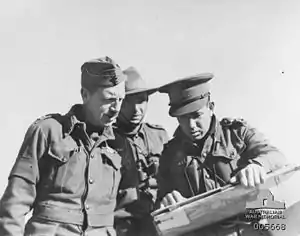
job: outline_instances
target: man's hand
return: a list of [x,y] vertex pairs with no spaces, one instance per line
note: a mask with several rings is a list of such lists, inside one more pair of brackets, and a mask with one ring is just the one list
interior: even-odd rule
[[166,207],[170,205],[172,205],[176,203],[184,201],[187,198],[185,198],[177,191],[175,190],[170,193],[169,193],[162,199],[161,203],[161,207]]
[[248,166],[238,172],[230,181],[232,183],[239,181],[241,184],[242,185],[246,187],[254,187],[265,182],[266,177],[266,173],[265,169],[261,166],[257,164],[249,164]]
[[119,209],[115,211],[114,210],[114,215],[115,219],[120,219],[129,218],[133,218],[133,214],[129,212],[124,209]]
[[118,195],[118,202],[115,210],[121,209],[125,206],[134,202],[138,200],[138,192],[137,188],[131,187],[123,190],[119,190]]

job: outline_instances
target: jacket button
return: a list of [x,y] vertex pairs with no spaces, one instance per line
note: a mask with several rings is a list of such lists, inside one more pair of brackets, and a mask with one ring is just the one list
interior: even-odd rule
[[94,180],[91,178],[89,178],[89,183],[92,184],[94,183]]
[[204,158],[207,157],[207,153],[205,151],[202,155]]
[[91,158],[93,159],[94,158],[94,154],[91,154],[90,157]]
[[86,211],[87,210],[89,210],[89,205],[87,203],[85,206]]
[[67,160],[66,156],[65,158],[64,156],[62,159],[63,162],[66,162]]

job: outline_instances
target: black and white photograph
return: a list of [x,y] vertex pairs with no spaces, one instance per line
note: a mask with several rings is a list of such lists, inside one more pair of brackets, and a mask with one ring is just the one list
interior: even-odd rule
[[300,236],[300,157],[299,150],[300,84],[299,79],[300,43],[300,2],[296,0],[121,0],[1,0],[0,5],[0,33],[1,91],[2,110],[0,118],[1,161],[0,166],[0,236]]

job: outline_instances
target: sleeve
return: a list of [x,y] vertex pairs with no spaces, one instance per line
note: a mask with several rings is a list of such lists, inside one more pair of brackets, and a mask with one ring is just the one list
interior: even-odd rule
[[256,129],[248,125],[242,128],[242,134],[244,141],[246,145],[246,148],[242,155],[243,156],[248,158],[250,163],[255,163],[260,165],[264,167],[267,172],[273,171],[287,164],[287,161],[285,157],[279,150],[279,149],[271,145],[264,135]]
[[31,209],[36,197],[36,185],[39,180],[39,174],[38,161],[43,154],[46,146],[46,141],[44,136],[39,127],[32,125],[27,131],[22,145],[19,152],[18,156],[10,173],[7,187],[0,201],[0,235],[5,236],[19,236],[23,235],[24,230],[25,216]]
[[138,175],[137,170],[135,165],[135,161],[132,147],[126,139],[123,139],[124,148],[123,149],[123,153],[121,153],[122,158],[121,179],[119,186],[119,188],[117,198],[117,203],[115,215],[117,217],[119,216],[118,213],[124,211],[124,207],[125,207],[138,199]]
[[161,157],[159,161],[159,166],[157,178],[158,188],[157,199],[157,203],[158,203],[162,200],[165,195],[173,190],[172,181],[172,177],[170,174],[169,163],[169,159],[171,155],[172,155],[170,151],[169,151],[171,147],[167,145],[166,145]]
[[169,140],[169,136],[167,132],[162,126],[158,125],[151,125],[147,123],[146,122],[148,128],[144,130],[145,137],[144,138],[145,145],[149,150],[150,157],[159,158],[161,155],[164,148],[164,146]]
[[138,185],[138,175],[135,163],[135,159],[133,149],[129,143],[125,138],[124,141],[124,145],[123,152],[121,155],[122,157],[121,180],[119,188],[122,189],[132,188],[136,188]]
[[[165,144],[168,143],[169,139],[167,131],[162,127],[156,124],[155,128],[154,133],[150,132],[149,135],[154,135],[148,141],[148,145],[152,146],[148,161],[148,167],[145,174],[147,175],[147,180],[145,183],[144,181],[145,187],[140,186],[139,195],[139,203],[136,203],[136,206],[131,208],[138,212],[143,213],[147,213],[151,212],[154,208],[157,200],[158,186],[157,181],[157,177],[159,166],[160,165],[159,160],[161,157]],[[150,145],[150,140],[152,142]]]

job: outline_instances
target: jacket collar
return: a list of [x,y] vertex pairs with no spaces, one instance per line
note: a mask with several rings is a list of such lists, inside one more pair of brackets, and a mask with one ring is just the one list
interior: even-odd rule
[[145,135],[145,123],[143,122],[138,126],[134,129],[132,129],[128,131],[126,129],[126,124],[120,123],[122,122],[117,122],[116,126],[119,133],[125,136],[132,137],[136,135],[138,135],[142,137],[142,139]]
[[[70,134],[74,129],[74,127],[78,125],[79,126],[86,132],[86,123],[84,120],[83,108],[82,104],[76,104],[72,106],[68,113],[64,116],[63,125],[63,130],[65,134],[70,135]],[[110,140],[115,139],[115,137],[112,126],[111,125],[109,126],[105,126],[102,133],[100,135],[102,136],[103,134],[104,138],[105,139]]]

